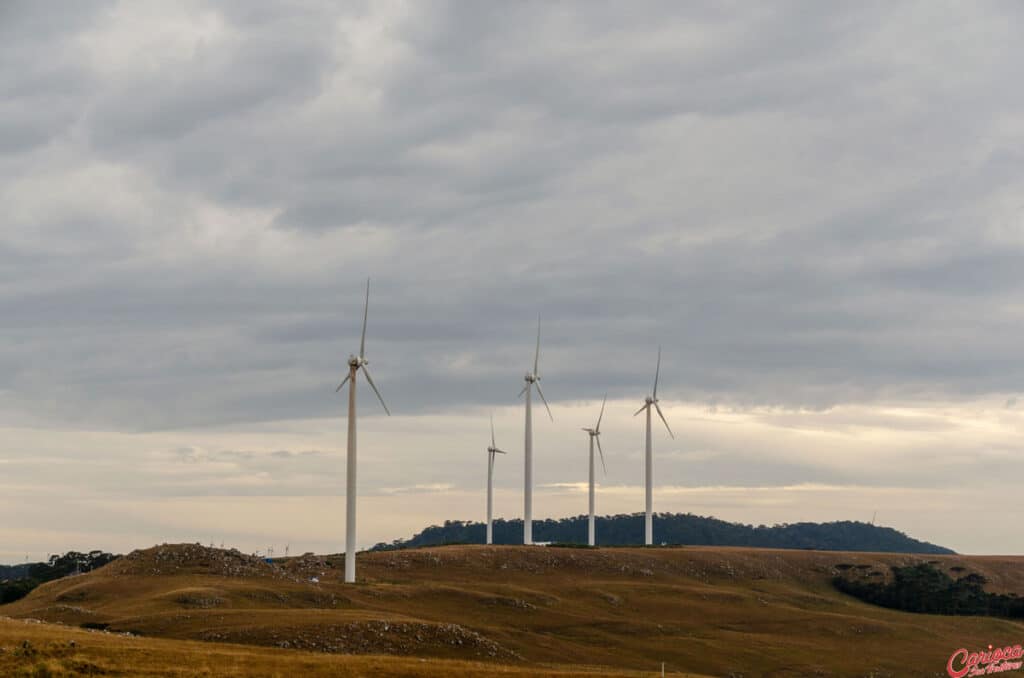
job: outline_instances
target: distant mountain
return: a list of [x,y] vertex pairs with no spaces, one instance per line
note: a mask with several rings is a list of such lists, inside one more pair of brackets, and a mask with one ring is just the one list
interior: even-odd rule
[[[950,549],[914,539],[894,529],[855,521],[820,523],[808,522],[767,526],[744,525],[690,514],[659,513],[654,516],[654,533],[658,542],[667,544],[735,546],[774,548],[931,554],[955,554]],[[384,550],[458,543],[483,543],[485,539],[485,525],[479,522],[461,521],[446,521],[443,526],[431,526],[409,539],[377,544],[371,550]],[[644,514],[624,514],[596,517],[597,545],[610,546],[642,544]],[[535,520],[533,530],[534,541],[586,544],[587,516],[578,516],[559,520]],[[522,520],[496,520],[493,525],[494,544],[522,544]]]
[[0,565],[0,581],[9,580],[20,579],[28,576],[29,570],[33,565],[39,565],[39,563],[23,563],[25,564],[11,565]]
[[33,563],[11,566],[0,566],[0,605],[12,602],[24,597],[40,584],[74,574],[84,573],[103,566],[120,556],[96,550],[85,553],[71,551],[63,555],[51,555],[46,563]]

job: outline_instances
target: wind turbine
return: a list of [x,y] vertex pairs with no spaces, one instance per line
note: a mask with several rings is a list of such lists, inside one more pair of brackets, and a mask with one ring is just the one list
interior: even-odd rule
[[348,361],[349,373],[337,388],[338,393],[349,382],[347,461],[345,582],[355,583],[356,525],[356,473],[357,469],[356,420],[356,373],[361,369],[385,411],[390,417],[390,412],[381,395],[374,383],[367,367],[369,361],[365,360],[365,344],[369,294],[369,278],[367,282],[361,343],[358,357],[351,354]]
[[645,520],[645,544],[650,546],[653,542],[652,487],[653,483],[652,463],[653,459],[652,449],[651,406],[653,405],[673,440],[674,436],[658,404],[657,391],[660,368],[661,347],[659,345],[655,379],[652,395],[645,398],[645,404],[633,415],[635,416],[646,410],[645,469],[645,487],[646,491]]
[[524,377],[526,384],[520,392],[519,397],[526,393],[525,406],[524,483],[524,544],[529,545],[533,544],[532,535],[532,491],[533,487],[532,466],[532,403],[531,399],[533,387],[535,387],[543,402],[552,422],[554,420],[547,402],[540,387],[540,376],[538,372],[540,337],[540,320],[538,316],[538,326],[535,359],[532,372],[528,372]]
[[605,395],[597,422],[594,428],[581,428],[589,434],[589,510],[588,533],[588,546],[595,546],[595,476],[594,453],[595,441],[600,455],[603,470],[606,475],[606,469],[599,438],[600,434],[600,425],[605,407],[607,396]]
[[486,545],[492,544],[492,524],[493,502],[493,471],[495,458],[495,454],[506,454],[506,452],[496,447],[493,420],[492,414],[491,421],[492,444],[487,448],[488,456],[487,501]]

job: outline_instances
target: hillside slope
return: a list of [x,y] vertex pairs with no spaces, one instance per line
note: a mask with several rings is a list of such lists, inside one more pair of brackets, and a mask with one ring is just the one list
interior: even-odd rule
[[[212,678],[289,678],[295,676],[306,678],[394,678],[405,677],[444,678],[455,676],[501,675],[510,678],[599,678],[603,676],[650,676],[650,671],[643,674],[618,671],[598,672],[579,669],[538,666],[520,667],[457,661],[379,656],[337,655],[217,643],[149,638],[82,630],[61,625],[0,618],[0,676],[63,678],[86,676],[118,675],[136,678],[192,678],[197,675]],[[708,678],[693,674],[670,674],[675,678]]]
[[668,669],[712,675],[840,676],[885,675],[936,675],[956,648],[1021,641],[1024,625],[999,619],[913,615],[866,605],[833,590],[830,578],[850,565],[884,573],[890,566],[932,561],[942,568],[960,567],[986,576],[993,591],[1024,593],[1024,558],[902,555],[709,547],[584,549],[460,546],[360,554],[360,585],[342,584],[343,558],[304,556],[269,565],[255,558],[194,545],[175,545],[136,552],[93,573],[46,583],[22,601],[0,608],[0,614],[137,632],[147,636],[243,643],[339,653],[384,654],[498,662],[510,666],[571,665],[652,669],[665,660]]

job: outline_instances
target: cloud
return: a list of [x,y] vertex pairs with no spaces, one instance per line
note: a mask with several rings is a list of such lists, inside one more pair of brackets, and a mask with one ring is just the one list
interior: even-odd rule
[[444,493],[454,489],[454,485],[447,483],[433,483],[429,484],[418,484],[407,487],[390,487],[380,488],[380,493],[387,495],[422,494]]
[[[19,1],[0,7],[0,59],[20,66],[0,73],[0,197],[6,216],[0,235],[0,427],[50,432],[6,454],[6,468],[37,468],[6,482],[14,493],[75,480],[38,471],[44,461],[88,454],[98,469],[144,466],[127,494],[306,492],[343,487],[342,429],[308,429],[345,411],[333,390],[359,340],[364,279],[373,276],[367,347],[375,379],[403,427],[390,447],[363,459],[368,492],[435,484],[469,487],[474,467],[453,471],[438,459],[467,454],[487,411],[513,406],[541,313],[544,390],[556,412],[600,399],[633,402],[649,390],[657,345],[665,348],[659,395],[693,425],[678,443],[658,446],[662,468],[705,484],[885,483],[893,457],[915,460],[891,469],[906,487],[954,485],[974,463],[1006,464],[1017,431],[1011,403],[1024,377],[1018,354],[1024,215],[1020,199],[1024,95],[1014,84],[1024,48],[1013,30],[1019,9],[1003,4],[935,8],[882,2],[823,8],[801,2],[759,7],[677,3],[466,6],[458,3],[303,3],[286,10],[266,2],[195,2],[171,5],[79,1],[57,12]],[[383,412],[360,390],[360,425],[384,434]],[[544,483],[577,483],[569,462],[553,465]],[[573,450],[561,420],[537,433]],[[105,447],[115,440],[160,440],[140,451]],[[73,447],[67,433],[101,432]]]

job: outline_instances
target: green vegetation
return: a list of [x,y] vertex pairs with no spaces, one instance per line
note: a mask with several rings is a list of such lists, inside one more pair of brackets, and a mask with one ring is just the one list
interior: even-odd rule
[[44,563],[35,563],[10,568],[8,572],[19,576],[0,579],[0,604],[6,604],[21,599],[42,583],[74,574],[85,573],[105,565],[119,556],[97,550],[86,553],[71,551],[63,555],[53,555]]
[[[983,589],[988,580],[981,574],[971,573],[954,579],[930,562],[892,568],[893,580],[888,582],[871,581],[855,575],[851,569],[835,566],[844,573],[834,578],[833,583],[838,590],[870,603],[907,612],[949,615],[978,615],[1018,619],[1024,617],[1024,599],[1014,594],[1000,594],[988,593]],[[964,567],[951,567],[952,571],[964,571]]]
[[25,578],[28,574],[29,568],[37,563],[26,563],[22,564],[14,565],[0,565],[0,581]]
[[[737,546],[749,547],[935,554],[954,554],[949,549],[913,539],[894,529],[861,522],[803,523],[752,526],[689,514],[658,513],[654,518],[654,531],[659,543],[678,545]],[[446,521],[443,526],[431,526],[409,539],[377,544],[372,550],[380,551],[414,547],[456,544],[483,543],[485,539],[485,525],[479,522],[465,521]],[[641,545],[643,533],[643,513],[596,517],[596,530],[599,546]],[[562,544],[586,544],[587,516],[579,516],[558,520],[534,520],[534,541]],[[496,520],[493,524],[493,543],[511,545],[522,543],[522,520]]]

